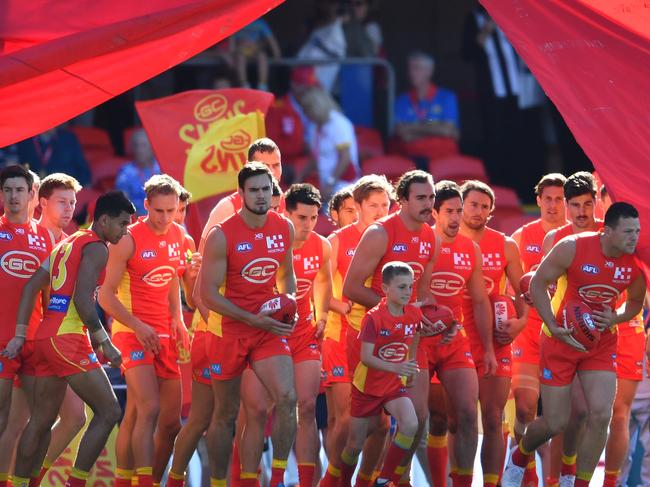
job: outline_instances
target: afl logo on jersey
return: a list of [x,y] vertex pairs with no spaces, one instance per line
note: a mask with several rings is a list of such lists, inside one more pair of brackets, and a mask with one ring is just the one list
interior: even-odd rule
[[141,254],[141,257],[146,260],[155,258],[156,256],[157,255],[155,250],[143,250]]
[[533,253],[537,253],[537,254],[541,253],[541,247],[538,245],[534,244],[530,244],[525,247],[525,251],[528,252]]
[[581,268],[583,272],[590,274],[595,275],[599,274],[599,269],[597,266],[590,264],[584,264]]
[[405,343],[397,342],[393,342],[388,344],[381,347],[378,351],[378,357],[385,361],[397,363],[402,362],[407,358],[408,354],[408,347]]
[[10,251],[3,255],[0,261],[0,266],[4,272],[12,276],[26,279],[30,278],[40,265],[40,261],[32,254],[24,251]]
[[11,233],[4,231],[0,231],[0,240],[5,240],[9,241],[13,240],[13,235],[12,237]]
[[264,284],[273,278],[279,266],[278,261],[267,257],[264,257],[255,259],[247,264],[241,271],[241,276],[248,281],[255,284]]
[[167,285],[173,278],[175,274],[175,269],[170,266],[159,266],[151,271],[145,275],[142,279],[145,283],[153,287],[163,287]]
[[392,251],[398,253],[403,253],[407,251],[407,245],[405,244],[396,244],[392,246]]
[[247,242],[242,242],[237,244],[236,249],[237,252],[242,253],[249,252],[253,250],[253,247],[251,243]]

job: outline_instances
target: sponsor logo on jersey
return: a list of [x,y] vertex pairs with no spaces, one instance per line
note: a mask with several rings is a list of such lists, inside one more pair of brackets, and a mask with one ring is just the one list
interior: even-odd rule
[[379,349],[377,353],[378,357],[385,361],[398,363],[403,361],[407,358],[408,354],[408,347],[405,343],[399,342],[393,342],[383,346]]
[[98,361],[97,355],[93,352],[88,355],[91,364],[92,363],[97,363]]
[[48,310],[57,312],[66,313],[68,310],[71,300],[70,296],[55,294],[51,294],[48,306]]
[[407,245],[405,244],[394,244],[392,248],[392,251],[398,253],[403,253],[407,251]]
[[155,258],[157,254],[155,250],[149,249],[147,250],[143,250],[141,254],[141,257],[146,260]]
[[167,285],[174,277],[176,273],[175,269],[170,266],[159,266],[148,273],[141,279],[147,284],[153,287],[163,287]]
[[497,253],[482,253],[482,266],[485,270],[487,268],[490,269],[500,269],[502,266],[503,262],[502,262],[500,253],[496,252]]
[[130,353],[130,357],[131,361],[137,361],[144,360],[145,354],[146,353],[142,350],[139,350],[135,351],[131,351]]
[[459,267],[471,267],[473,263],[469,253],[453,252],[453,256],[454,266]]
[[210,372],[210,368],[208,367],[206,367],[202,369],[201,376],[206,379],[209,379],[211,375]]
[[267,257],[261,257],[250,262],[242,269],[241,274],[242,277],[249,282],[256,284],[262,284],[267,282],[273,278],[280,264],[274,259]]
[[595,275],[599,274],[599,269],[596,265],[590,264],[584,264],[581,268],[583,272],[590,274]]
[[632,268],[630,267],[620,267],[616,266],[614,273],[613,282],[618,283],[625,283],[631,280]]
[[307,256],[309,257],[304,257],[303,262],[303,267],[305,271],[305,272],[314,271],[318,271],[320,268],[320,261],[319,256]]
[[547,380],[552,380],[553,376],[551,371],[549,369],[545,368],[544,367],[542,375],[544,379]]
[[247,242],[242,242],[237,244],[236,249],[237,252],[242,253],[249,252],[253,250],[253,247],[251,243]]
[[5,240],[9,241],[13,240],[13,237],[10,232],[2,231],[0,231],[0,240]]
[[22,228],[16,228],[15,231],[17,234],[23,235],[25,234],[25,230]]
[[23,278],[27,279],[31,277],[33,273],[37,270],[40,265],[39,259],[29,252],[15,250],[5,253],[0,260],[0,266],[4,272],[15,277]]
[[211,364],[211,372],[216,375],[221,375],[222,373],[222,368],[221,364],[217,363],[213,364]]
[[283,240],[283,235],[279,234],[275,234],[277,235],[266,236],[266,241],[267,249],[269,253],[274,253],[281,252],[285,250],[285,244]]
[[28,235],[28,248],[35,250],[43,250],[47,249],[46,239],[42,236],[29,233]]
[[257,240],[262,240],[264,237],[263,233],[257,233],[254,235],[254,239]]
[[344,367],[340,366],[334,366],[332,370],[332,376],[336,377],[340,377],[344,376]]

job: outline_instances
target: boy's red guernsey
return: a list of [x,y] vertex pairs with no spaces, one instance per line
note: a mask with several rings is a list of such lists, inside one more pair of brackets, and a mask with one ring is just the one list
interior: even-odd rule
[[[374,344],[373,355],[387,362],[398,363],[408,360],[409,354],[409,349],[415,334],[419,329],[422,319],[422,314],[419,308],[411,305],[404,306],[404,313],[400,316],[393,316],[388,309],[386,298],[382,298],[381,302],[367,313],[362,323],[361,332],[359,337],[360,341]],[[396,374],[371,368],[359,362],[354,372],[353,384],[360,392],[377,397],[389,396],[398,392],[404,387],[403,379]]]
[[[106,245],[91,229],[77,231],[59,243],[51,254],[50,261],[50,297],[48,306],[44,314],[43,320],[36,333],[36,339],[45,339],[53,336],[67,334],[86,334],[86,328],[78,314],[73,301],[77,278],[84,248],[90,243],[99,242]],[[96,285],[102,284],[105,274],[104,270],[98,280]]]
[[[170,331],[171,314],[169,308],[169,292],[172,280],[177,274],[178,268],[182,266],[183,252],[185,248],[185,233],[182,227],[174,223],[165,234],[157,235],[142,218],[128,227],[128,231],[134,242],[134,251],[127,263],[126,268],[118,287],[118,298],[130,313],[151,327],[160,335],[169,335]],[[115,319],[112,329],[113,334],[120,332],[134,332],[130,328]]]
[[[38,225],[33,220],[26,224],[12,224],[4,215],[0,217],[0,294],[3,300],[3,319],[4,325],[0,327],[0,343],[6,343],[14,337],[18,308],[23,288],[29,279],[49,256],[52,249],[52,239],[47,229]],[[39,299],[30,317],[27,335],[29,339],[33,338],[42,317],[42,306]]]
[[298,320],[292,333],[294,338],[313,331],[312,291],[313,287],[313,283],[321,267],[323,259],[323,245],[322,238],[314,232],[311,232],[310,236],[300,249],[293,249],[293,262],[297,283]]
[[[289,222],[277,213],[269,211],[264,225],[260,228],[249,228],[238,212],[217,226],[224,232],[226,244],[227,271],[220,293],[237,306],[251,313],[258,314],[261,305],[275,293],[276,273],[286,255],[291,249]],[[208,322],[208,331],[218,336],[237,337],[245,337],[255,333],[257,329],[226,316],[221,316],[211,310]]]

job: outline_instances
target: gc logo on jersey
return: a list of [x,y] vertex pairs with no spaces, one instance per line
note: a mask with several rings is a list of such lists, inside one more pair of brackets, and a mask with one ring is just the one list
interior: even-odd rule
[[617,299],[620,293],[613,287],[601,284],[594,284],[592,285],[583,286],[578,289],[578,293],[582,299],[584,299],[587,303],[602,304]]
[[275,235],[267,236],[266,237],[267,250],[271,253],[283,252],[285,248],[285,244],[283,240],[283,235],[279,234]]
[[0,266],[4,272],[12,276],[27,279],[37,270],[40,265],[40,261],[35,256],[28,252],[15,250],[5,253],[0,260]]
[[159,266],[148,273],[141,279],[147,284],[153,287],[162,287],[168,284],[173,278],[176,272],[174,268],[170,266]]
[[404,361],[408,355],[408,347],[406,344],[399,342],[393,342],[383,346],[379,349],[377,353],[379,358],[386,361],[391,362],[398,363]]
[[456,295],[463,290],[465,283],[464,279],[460,275],[450,272],[437,272],[432,275],[432,278],[430,288],[434,295],[445,296],[452,296]]
[[255,259],[247,264],[241,271],[241,276],[248,281],[255,284],[262,284],[268,282],[275,274],[280,264],[274,259],[267,257],[263,257]]

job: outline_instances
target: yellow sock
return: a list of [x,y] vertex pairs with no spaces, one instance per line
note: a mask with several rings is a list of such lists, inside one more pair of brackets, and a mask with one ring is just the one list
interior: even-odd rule
[[245,479],[257,479],[257,472],[241,472],[240,475],[240,479],[244,480]]
[[411,446],[414,440],[414,436],[408,436],[398,431],[395,436],[393,441],[396,445],[405,450],[408,450]]
[[359,472],[357,476],[357,477],[361,479],[361,480],[368,481],[372,479],[372,474],[369,476],[366,474],[360,471]]
[[356,465],[356,464],[358,460],[358,454],[357,456],[353,456],[348,453],[347,450],[344,449],[341,454],[341,459],[345,464],[350,465]]
[[287,460],[281,460],[273,458],[272,463],[272,468],[279,468],[286,469],[287,465]]
[[182,474],[178,474],[170,470],[168,475],[169,477],[170,478],[174,480],[183,480],[185,477],[184,473]]
[[12,483],[13,487],[28,487],[30,479],[28,478],[19,477],[14,475],[12,479]]
[[427,446],[433,448],[442,448],[446,446],[447,446],[447,437],[446,435],[440,436],[436,436],[429,434],[427,438]]
[[571,456],[567,456],[563,454],[562,457],[562,463],[566,465],[572,465],[576,463],[577,458],[577,454]]
[[341,470],[337,468],[330,463],[328,466],[327,470],[331,477],[339,478],[341,475]]
[[132,479],[134,475],[134,470],[130,469],[124,469],[117,467],[115,470],[115,477],[119,479]]
[[161,483],[159,482],[154,482],[152,483],[153,487],[160,487]]
[[576,473],[576,479],[581,479],[581,480],[589,482],[591,479],[593,475],[593,473],[591,472],[585,472],[579,471],[577,472]]
[[44,468],[49,470],[52,466],[54,461],[46,457],[43,462],[43,468]]
[[152,467],[141,467],[136,469],[136,475],[152,475]]
[[211,478],[210,481],[210,486],[213,487],[227,487],[227,479],[221,479]]
[[457,468],[456,470],[456,474],[460,476],[469,476],[473,475],[473,470],[472,468],[466,469]]
[[401,466],[396,467],[395,472],[396,475],[398,475],[402,476],[406,471],[407,466],[403,465],[405,466],[399,465]]
[[9,480],[9,474],[7,473],[0,473],[0,480],[1,482],[5,482]]
[[518,447],[520,451],[523,455],[528,456],[532,454],[532,452],[527,450],[523,447],[523,438],[519,443]]
[[484,484],[491,484],[495,485],[497,484],[499,479],[499,475],[497,474],[483,473],[483,480]]
[[70,476],[81,480],[87,480],[89,476],[89,472],[78,469],[74,466],[71,471]]

